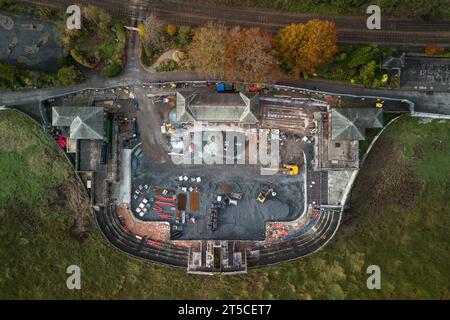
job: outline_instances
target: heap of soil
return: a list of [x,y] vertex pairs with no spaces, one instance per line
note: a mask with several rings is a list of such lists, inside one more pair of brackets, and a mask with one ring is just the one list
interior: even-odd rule
[[187,197],[186,193],[180,193],[182,194],[178,194],[177,199],[177,208],[182,211],[186,210],[186,207]]
[[195,212],[199,211],[200,207],[200,194],[197,192],[192,192],[194,193],[190,193],[190,197],[189,201],[190,205],[190,211]]
[[400,158],[399,152],[395,150],[392,138],[386,137],[382,137],[374,146],[371,152],[365,162],[357,178],[349,200],[348,208],[345,210],[342,223],[337,235],[340,238],[353,234],[355,230],[359,228],[359,222],[368,218],[361,219],[362,216],[371,215],[370,219],[382,219],[382,214],[385,208],[391,206],[400,207],[404,209],[410,209],[414,207],[416,193],[420,192],[421,185],[413,176],[411,168],[405,165]]
[[74,239],[81,242],[87,238],[91,230],[91,209],[88,197],[84,188],[84,187],[78,179],[71,177],[64,182],[50,198],[49,205],[51,207],[60,207],[73,216],[73,222],[69,230],[70,236]]

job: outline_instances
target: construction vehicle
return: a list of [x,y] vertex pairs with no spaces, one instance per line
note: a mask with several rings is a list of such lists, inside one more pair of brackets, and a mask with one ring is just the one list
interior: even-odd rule
[[271,187],[269,187],[265,190],[260,192],[257,199],[260,203],[264,203],[266,200],[268,195],[273,192],[273,188]]
[[382,108],[384,104],[384,100],[383,100],[379,98],[377,99],[375,104],[376,108]]
[[220,93],[235,92],[235,89],[233,84],[222,82],[218,83],[217,83],[215,87],[216,88],[216,92]]
[[65,150],[67,149],[67,138],[62,136],[60,132],[57,132],[56,134],[57,142],[60,147]]
[[261,168],[261,171],[274,171],[279,172],[293,176],[298,174],[299,170],[298,166],[296,165],[292,165],[283,165],[282,167],[278,168]]
[[163,125],[161,127],[161,133],[164,134],[168,134],[173,135],[175,131],[175,128],[172,123],[163,123]]

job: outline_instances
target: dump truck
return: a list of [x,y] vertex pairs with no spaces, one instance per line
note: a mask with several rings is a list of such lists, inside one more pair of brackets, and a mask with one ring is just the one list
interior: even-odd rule
[[274,171],[279,172],[293,176],[298,174],[299,170],[298,166],[290,164],[288,165],[287,166],[286,164],[279,168],[261,168],[261,172],[268,171]]

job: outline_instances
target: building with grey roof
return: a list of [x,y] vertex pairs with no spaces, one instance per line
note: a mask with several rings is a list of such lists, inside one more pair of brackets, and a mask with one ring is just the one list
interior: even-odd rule
[[100,140],[104,137],[103,133],[104,119],[104,109],[101,107],[52,107],[52,125],[56,127],[69,127],[69,138],[73,139]]
[[383,128],[383,112],[381,108],[333,108],[331,115],[331,136],[332,140],[365,140],[365,132],[367,128]]
[[205,121],[217,123],[227,122],[232,123],[245,124],[249,125],[258,123],[260,110],[259,101],[259,95],[252,93],[208,93],[189,91],[177,92],[176,107],[176,118],[178,122],[190,123],[196,121]]
[[399,57],[391,56],[383,56],[381,66],[382,69],[389,70],[399,70],[405,67],[405,57],[406,57],[405,53],[402,53]]

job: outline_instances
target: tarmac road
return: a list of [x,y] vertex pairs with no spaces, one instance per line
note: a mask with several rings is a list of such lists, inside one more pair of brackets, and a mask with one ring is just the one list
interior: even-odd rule
[[296,80],[290,79],[285,79],[278,82],[278,84],[293,86],[311,90],[315,90],[341,94],[350,94],[364,96],[387,97],[385,98],[406,99],[411,101],[415,104],[414,108],[415,112],[446,115],[450,115],[450,93],[446,92],[433,92],[432,94],[422,91],[405,90],[399,89],[395,90],[387,89],[374,89],[366,88],[337,81],[318,79],[310,79],[306,80],[300,79]]

